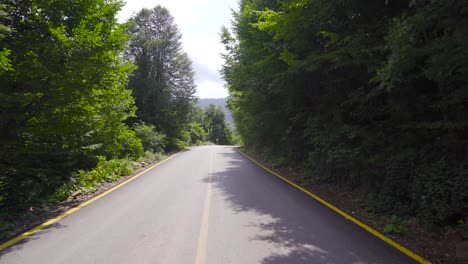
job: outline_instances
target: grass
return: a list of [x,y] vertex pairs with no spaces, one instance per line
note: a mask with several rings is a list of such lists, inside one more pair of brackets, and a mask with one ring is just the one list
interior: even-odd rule
[[57,189],[53,196],[49,198],[49,202],[59,203],[65,200],[73,193],[78,192],[81,194],[90,194],[97,191],[103,183],[113,182],[119,180],[124,176],[130,175],[137,169],[146,165],[146,164],[156,162],[165,158],[166,156],[162,153],[154,153],[146,150],[138,160],[134,161],[128,158],[107,160],[103,157],[99,157],[99,162],[94,169],[87,171],[81,170],[74,174],[70,181]]

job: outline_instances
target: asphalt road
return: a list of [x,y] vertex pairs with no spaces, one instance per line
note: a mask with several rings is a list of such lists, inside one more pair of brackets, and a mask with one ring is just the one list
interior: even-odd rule
[[414,261],[387,244],[293,187],[266,172],[238,153],[233,147],[221,146],[204,146],[183,152],[128,184],[65,218],[0,252],[0,263],[68,263],[205,263],[220,264],[237,263],[241,264],[254,263],[315,263],[319,264],[350,263],[415,263]]

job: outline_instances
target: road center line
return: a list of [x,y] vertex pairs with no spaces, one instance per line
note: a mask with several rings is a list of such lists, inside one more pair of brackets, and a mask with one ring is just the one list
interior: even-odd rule
[[209,173],[207,179],[207,189],[205,197],[203,213],[202,221],[200,229],[196,259],[195,264],[205,264],[206,262],[207,243],[208,233],[209,221],[211,202],[211,195],[212,191],[211,180],[211,176],[213,172],[213,151],[211,148],[210,153],[210,158]]

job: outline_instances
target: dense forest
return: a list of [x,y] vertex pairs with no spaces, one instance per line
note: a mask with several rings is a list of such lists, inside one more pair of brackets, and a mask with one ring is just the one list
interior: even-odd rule
[[235,119],[236,128],[246,146],[283,164],[298,164],[303,170],[307,182],[334,184],[339,189],[359,190],[365,193],[367,207],[374,212],[390,215],[418,217],[426,226],[453,224],[468,217],[468,65],[468,6],[465,0],[432,1],[426,0],[381,0],[375,1],[353,0],[286,0],[278,1],[256,0],[241,0],[231,27],[222,29],[221,39],[225,47],[223,73],[230,95],[228,105]]
[[143,9],[125,23],[118,23],[116,16],[124,2],[111,0],[69,1],[48,0],[44,1],[25,1],[7,0],[0,3],[0,141],[0,220],[3,229],[5,219],[33,204],[62,201],[73,192],[89,193],[95,191],[100,183],[117,179],[122,175],[131,173],[135,162],[141,159],[156,160],[162,153],[209,141],[220,144],[230,144],[230,132],[221,109],[211,106],[205,110],[196,106],[194,75],[191,61],[180,45],[181,35],[173,18],[165,7],[157,6],[152,9]]

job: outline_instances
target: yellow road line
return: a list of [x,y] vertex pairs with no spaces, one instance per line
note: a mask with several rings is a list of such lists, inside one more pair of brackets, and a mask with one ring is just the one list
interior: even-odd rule
[[45,228],[49,226],[63,218],[73,213],[90,204],[103,197],[134,180],[147,172],[152,169],[158,166],[172,158],[177,155],[177,153],[148,168],[125,181],[100,194],[85,202],[84,202],[77,206],[61,214],[56,217],[51,219],[32,229],[0,245],[0,251],[24,239],[40,230]]
[[327,202],[319,197],[293,182],[273,171],[267,168],[243,152],[236,148],[237,151],[256,164],[273,175],[279,178],[298,189],[305,193],[326,206],[347,219],[359,226],[380,239],[384,241],[406,255],[420,263],[426,264],[430,264],[432,263],[425,259],[406,248],[389,238],[380,233],[376,230],[368,226],[362,222],[353,217],[331,204]]
[[197,253],[195,263],[198,264],[202,264],[206,263],[207,242],[210,212],[211,202],[211,195],[212,191],[211,182],[211,175],[213,171],[213,153],[211,149],[210,158],[210,163],[207,189],[204,203],[204,207],[198,242]]

